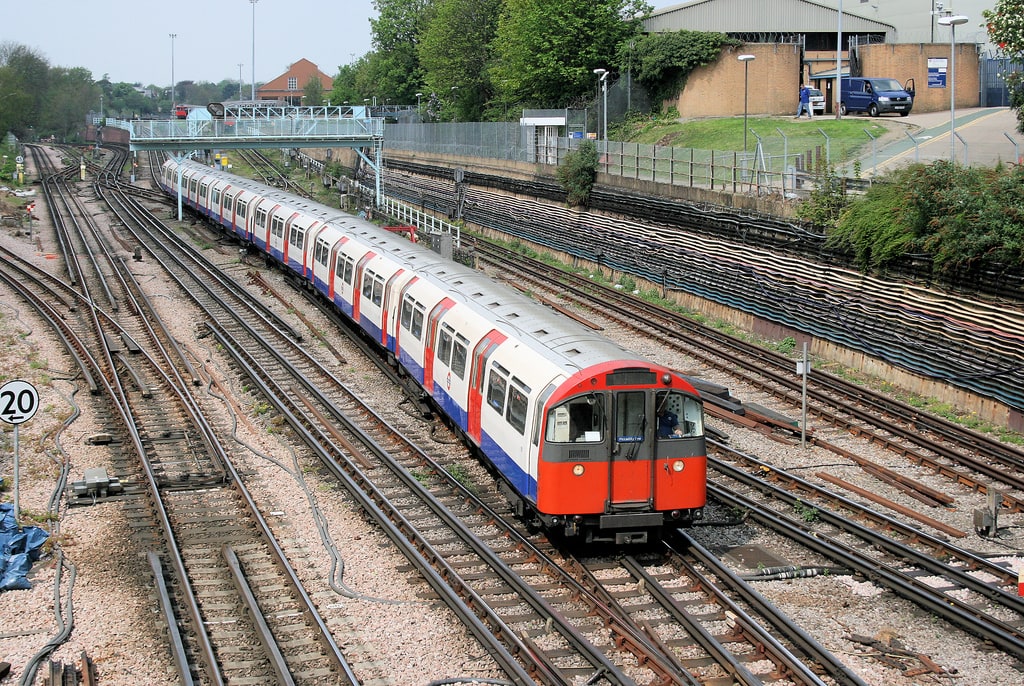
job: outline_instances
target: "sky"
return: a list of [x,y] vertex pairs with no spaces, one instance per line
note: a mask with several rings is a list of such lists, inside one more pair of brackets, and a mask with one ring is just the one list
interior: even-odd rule
[[135,0],[119,3],[98,3],[79,0],[0,0],[0,43],[11,42],[29,47],[53,67],[85,67],[97,81],[107,75],[111,81],[169,86],[172,79],[172,42],[174,80],[219,82],[225,79],[238,80],[240,67],[244,84],[252,84],[254,63],[256,82],[264,83],[284,73],[291,64],[305,57],[333,78],[340,66],[350,63],[371,50],[369,18],[378,16],[371,0],[260,0],[254,5],[248,0]]
[[[340,66],[353,62],[371,50],[369,18],[377,16],[372,0],[258,0],[254,6],[250,0],[138,0],[121,3],[96,3],[79,0],[0,0],[0,42],[26,45],[54,67],[86,67],[97,81],[107,75],[110,81],[169,87],[172,79],[218,83],[226,79],[252,84],[254,70],[256,83],[265,83],[285,72],[291,64],[305,57],[330,77],[335,76]],[[658,8],[678,4],[679,0],[654,0],[649,3]]]

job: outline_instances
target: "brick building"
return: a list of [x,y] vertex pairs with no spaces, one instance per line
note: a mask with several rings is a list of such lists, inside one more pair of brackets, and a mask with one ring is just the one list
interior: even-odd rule
[[304,103],[302,100],[304,89],[311,79],[315,78],[319,80],[323,93],[329,93],[333,85],[333,79],[318,69],[317,65],[304,58],[292,64],[286,72],[256,90],[257,100],[272,100],[295,106],[308,105],[313,107],[322,103]]
[[[740,115],[744,110],[744,70],[748,73],[747,110],[750,114],[773,115],[795,112],[800,82],[819,88],[825,95],[826,113],[833,113],[837,38],[840,15],[836,8],[809,0],[698,0],[657,10],[644,23],[648,33],[682,30],[717,31],[745,41],[741,48],[726,49],[716,63],[694,70],[678,97],[666,105],[675,105],[684,117]],[[904,83],[912,82],[916,91],[914,110],[919,112],[949,109],[949,92],[945,79],[928,79],[940,70],[944,78],[951,53],[949,27],[940,26],[934,35],[945,42],[899,42],[897,28],[878,19],[859,15],[856,8],[869,6],[848,1],[856,9],[842,12],[842,50],[840,61],[841,75],[888,77]],[[957,107],[978,106],[981,89],[978,45],[973,42],[961,42],[958,31],[955,54]],[[736,58],[741,54],[754,54],[754,59],[745,64]]]

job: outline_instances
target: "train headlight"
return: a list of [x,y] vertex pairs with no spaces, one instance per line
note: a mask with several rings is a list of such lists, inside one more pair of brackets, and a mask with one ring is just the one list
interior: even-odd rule
[[581,464],[577,464],[573,466],[572,473],[578,477],[583,475],[585,470],[584,466]]
[[683,460],[677,460],[672,463],[672,470],[677,473],[683,471],[685,465]]

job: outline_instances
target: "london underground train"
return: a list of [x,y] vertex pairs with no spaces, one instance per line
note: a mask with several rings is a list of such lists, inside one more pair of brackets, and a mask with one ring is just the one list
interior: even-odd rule
[[334,306],[378,346],[390,363],[406,374],[499,478],[499,487],[519,515],[530,524],[581,542],[641,543],[656,539],[666,527],[686,526],[701,517],[706,498],[706,452],[702,403],[698,392],[675,371],[649,361],[509,287],[352,215],[194,162],[168,160],[163,166],[159,184],[169,194],[177,194],[180,171],[183,203],[283,268]]

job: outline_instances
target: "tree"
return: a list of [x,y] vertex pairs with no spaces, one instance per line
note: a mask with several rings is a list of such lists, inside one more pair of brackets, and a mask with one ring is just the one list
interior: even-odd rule
[[496,32],[501,0],[435,0],[434,7],[418,45],[419,61],[426,76],[424,92],[448,93],[453,85],[458,87],[456,102],[457,117],[461,121],[482,120],[483,110],[491,94],[490,83],[487,77],[487,66],[490,52],[488,47]]
[[492,84],[502,100],[549,108],[565,107],[585,94],[592,93],[595,87],[594,68],[611,68],[619,44],[641,34],[641,17],[650,12],[650,6],[641,0],[564,0],[554,3],[549,0],[505,0],[492,48],[496,61],[490,71]]
[[[1018,62],[1024,58],[1024,0],[997,0],[994,10],[983,10],[982,13],[987,23],[987,30],[991,41],[997,45],[1002,53],[1009,58]],[[1005,75],[1005,80],[1009,91],[1011,108],[1016,111],[1018,120],[1018,130],[1024,133],[1024,72],[1016,71]]]
[[319,76],[314,74],[308,80],[303,89],[303,104],[307,106],[314,107],[322,105],[325,103],[324,91]]
[[388,98],[396,102],[415,102],[415,93],[422,89],[423,75],[417,52],[418,42],[428,19],[428,15],[435,0],[374,0],[374,5],[380,16],[370,20],[374,52],[369,66],[375,79],[366,85],[370,89],[360,92],[360,99],[375,96],[379,99]]

